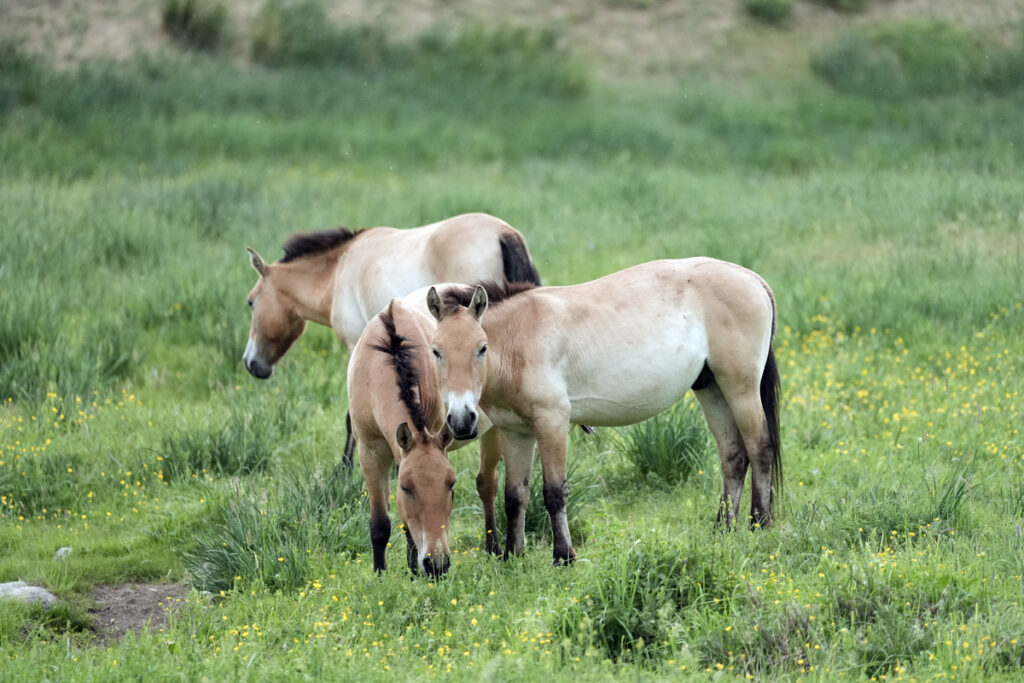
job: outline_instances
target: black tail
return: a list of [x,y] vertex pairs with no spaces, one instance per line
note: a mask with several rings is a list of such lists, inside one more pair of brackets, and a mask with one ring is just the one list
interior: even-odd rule
[[771,446],[773,452],[772,475],[772,495],[770,503],[774,517],[774,503],[776,495],[781,499],[783,483],[783,476],[779,422],[780,377],[773,349],[770,347],[760,384],[760,396],[766,419]]
[[504,275],[506,284],[516,282],[527,282],[540,285],[541,281],[538,273],[531,259],[524,240],[519,233],[512,231],[502,232],[499,239],[502,257]]

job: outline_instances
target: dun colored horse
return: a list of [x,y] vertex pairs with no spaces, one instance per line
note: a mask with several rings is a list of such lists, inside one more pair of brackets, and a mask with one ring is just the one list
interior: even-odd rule
[[[412,572],[437,576],[449,568],[448,527],[452,511],[455,474],[445,450],[464,446],[468,441],[452,443],[451,432],[445,424],[444,403],[438,389],[436,370],[428,348],[436,323],[426,309],[425,288],[402,299],[393,299],[386,309],[371,319],[353,349],[348,368],[349,401],[352,430],[360,446],[359,460],[370,498],[370,531],[375,571],[386,569],[386,550],[391,531],[389,512],[390,474],[393,464],[398,464],[396,502],[407,540],[409,565]],[[495,445],[485,435],[481,448],[486,452]],[[486,432],[489,422],[482,415],[480,431]],[[498,552],[495,540],[489,539],[488,550]],[[462,285],[438,285],[442,288]]]
[[504,452],[506,473],[505,506],[508,523],[504,556],[523,553],[525,512],[535,444],[542,462],[544,502],[552,523],[554,561],[568,563],[575,559],[565,512],[567,494],[566,465],[568,434],[570,423],[613,426],[636,423],[664,411],[693,388],[718,447],[723,473],[723,491],[717,520],[730,529],[738,513],[747,467],[752,471],[751,527],[766,526],[773,521],[773,500],[782,484],[778,419],[778,372],[772,346],[776,317],[774,296],[762,277],[738,265],[707,258],[653,261],[581,285],[503,290],[480,286],[428,291],[427,304],[438,324],[431,340],[448,424],[456,439],[474,435],[481,408],[493,423],[498,447],[482,454],[477,486],[483,500],[488,534],[493,531],[498,461]]
[[[417,289],[437,282],[524,281],[540,283],[523,235],[502,220],[483,213],[461,215],[423,227],[404,230],[382,227],[353,231],[342,228],[292,236],[284,245],[284,258],[268,265],[252,248],[248,249],[252,265],[261,276],[247,297],[252,313],[252,325],[243,358],[244,367],[254,376],[263,380],[271,376],[275,365],[305,329],[307,320],[332,327],[346,348],[352,349],[370,318],[382,310],[392,298],[404,296]],[[346,461],[351,463],[352,443],[350,437],[345,450]]]

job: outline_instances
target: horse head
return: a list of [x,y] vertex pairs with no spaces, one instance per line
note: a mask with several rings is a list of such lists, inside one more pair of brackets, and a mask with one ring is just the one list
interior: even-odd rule
[[432,342],[432,351],[437,364],[439,384],[446,409],[446,423],[456,439],[463,440],[476,438],[478,434],[478,406],[486,374],[488,340],[479,320],[489,304],[485,288],[476,286],[468,307],[460,306],[445,306],[435,288],[430,289],[427,296],[428,308],[438,323]]
[[402,453],[397,479],[399,488],[396,497],[397,508],[409,543],[409,566],[412,571],[431,576],[441,576],[450,567],[449,546],[449,527],[453,506],[455,474],[445,451],[452,442],[452,433],[443,427],[438,435],[433,436],[426,430],[415,434],[404,421],[396,430],[396,441]]
[[243,355],[244,366],[252,375],[260,379],[266,379],[271,376],[274,366],[305,329],[306,321],[299,315],[289,297],[285,296],[275,284],[275,271],[252,249],[247,247],[253,268],[259,273],[260,278],[249,294],[247,300],[252,313],[252,322],[248,342]]

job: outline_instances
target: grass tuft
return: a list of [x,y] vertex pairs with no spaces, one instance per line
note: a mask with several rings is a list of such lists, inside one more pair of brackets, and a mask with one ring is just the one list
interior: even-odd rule
[[716,451],[700,407],[696,401],[680,401],[673,408],[645,421],[618,431],[611,436],[615,448],[627,461],[631,463],[642,478],[650,478],[672,485],[684,483],[698,470],[707,469]]

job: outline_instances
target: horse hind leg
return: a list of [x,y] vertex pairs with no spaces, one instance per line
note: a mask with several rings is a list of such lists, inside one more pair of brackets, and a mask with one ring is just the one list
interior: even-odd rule
[[715,525],[731,529],[739,511],[745,478],[748,467],[748,457],[744,440],[729,405],[717,384],[712,382],[694,391],[718,448],[723,476],[723,491]]
[[755,387],[729,399],[733,417],[738,428],[750,464],[752,484],[750,522],[751,528],[760,528],[770,526],[773,521],[773,467],[777,465],[777,445],[773,438],[761,397]]

